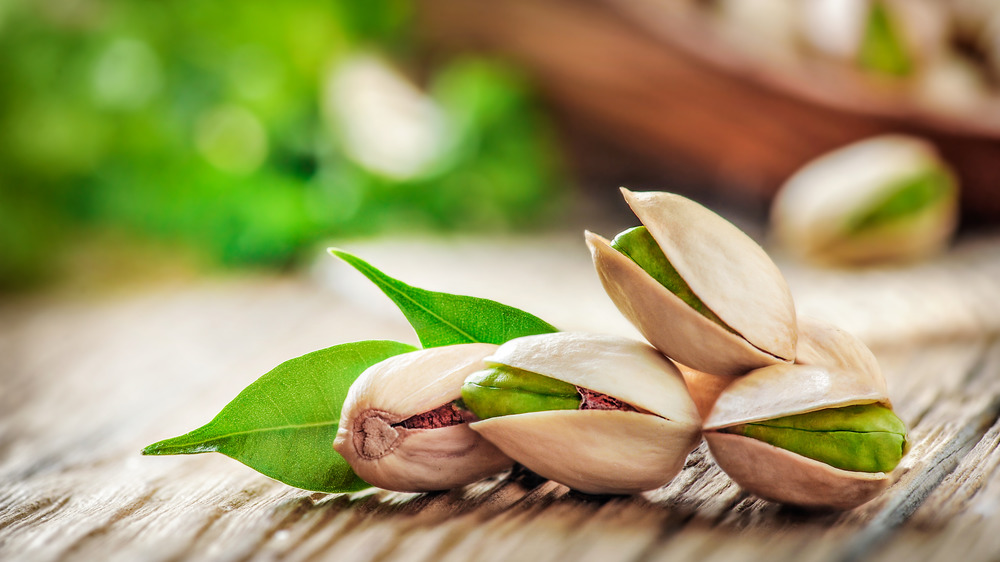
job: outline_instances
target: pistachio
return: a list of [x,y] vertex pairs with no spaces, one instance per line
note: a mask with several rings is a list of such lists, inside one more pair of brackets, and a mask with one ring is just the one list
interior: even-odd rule
[[827,56],[855,64],[860,70],[887,77],[902,77],[915,74],[926,64],[936,60],[945,49],[948,32],[948,18],[941,6],[932,2],[915,2],[904,0],[812,0],[802,3],[801,22],[803,28],[801,36],[807,46]]
[[747,436],[845,470],[868,472],[891,472],[902,458],[906,442],[906,427],[890,409],[878,404],[865,404],[828,409],[728,427],[721,431]]
[[701,301],[672,265],[645,226],[638,226],[619,233],[611,242],[611,247],[626,255],[631,259],[658,282],[699,313],[729,331],[736,333],[733,329],[727,325]]
[[392,490],[416,492],[448,489],[468,484],[510,467],[513,461],[469,428],[467,414],[454,403],[460,398],[462,383],[466,376],[482,367],[482,359],[498,348],[490,344],[463,344],[420,350],[392,357],[369,368],[351,386],[343,408],[338,432],[333,447],[345,458],[360,477],[372,485]]
[[462,388],[463,403],[481,420],[499,416],[551,410],[575,410],[580,408],[582,398],[576,386],[553,378],[502,365],[475,373],[466,378]]
[[794,306],[790,292],[780,272],[761,247],[731,223],[700,205],[681,196],[660,192],[635,193],[622,189],[623,195],[645,228],[623,232],[612,242],[588,231],[586,237],[598,274],[607,293],[619,309],[651,344],[675,361],[699,371],[716,375],[737,376],[766,365],[789,362],[794,359],[797,335]]
[[916,138],[899,135],[885,135],[856,143],[829,153],[805,166],[789,179],[776,196],[772,210],[772,227],[775,238],[794,255],[817,262],[833,264],[862,264],[883,261],[904,261],[928,256],[941,250],[947,245],[957,225],[958,192],[953,174],[929,143]]
[[[485,359],[487,370],[469,376],[463,389],[463,401],[481,420],[469,425],[518,462],[542,476],[589,494],[629,494],[659,487],[674,477],[680,470],[687,455],[698,443],[700,418],[675,366],[647,344],[619,337],[564,332],[519,338],[506,343]],[[568,391],[571,387],[578,393],[574,399]],[[563,409],[575,403],[577,408]]]
[[704,425],[704,434],[712,454],[722,469],[742,487],[765,499],[811,507],[852,508],[877,496],[888,485],[889,473],[907,451],[904,425],[892,412],[883,384],[877,384],[868,373],[857,374],[844,368],[795,364],[764,367],[736,380],[721,393]]

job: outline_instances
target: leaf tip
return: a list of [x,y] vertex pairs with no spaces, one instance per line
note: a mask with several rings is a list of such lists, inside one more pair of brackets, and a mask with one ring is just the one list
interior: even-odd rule
[[208,452],[216,452],[218,449],[216,445],[210,442],[200,441],[192,442],[190,438],[191,434],[181,436],[160,441],[147,446],[141,450],[141,455],[146,456],[169,455],[194,454]]
[[139,453],[144,456],[157,455],[163,454],[161,446],[162,442],[158,442],[144,447]]

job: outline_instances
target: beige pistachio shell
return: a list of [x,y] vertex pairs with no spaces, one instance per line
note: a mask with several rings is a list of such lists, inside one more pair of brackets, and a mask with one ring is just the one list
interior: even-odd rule
[[931,144],[921,139],[900,135],[885,135],[855,143],[829,153],[811,162],[794,174],[780,189],[772,206],[771,221],[774,238],[792,254],[819,262],[852,264],[889,260],[915,259],[940,251],[949,241],[957,225],[958,195],[954,188],[950,195],[899,223],[849,235],[845,231],[849,218],[877,205],[897,182],[924,170],[935,169],[947,173],[948,169]]
[[790,291],[779,269],[760,246],[733,224],[701,205],[679,195],[661,192],[633,192],[623,189],[624,196],[633,211],[654,238],[679,274],[706,305],[753,346],[779,358],[790,360],[794,358],[796,337],[795,310]]
[[720,394],[703,426],[706,431],[739,424],[810,412],[823,409],[860,404],[881,403],[891,407],[885,388],[867,376],[858,376],[852,371],[815,365],[781,364],[758,369],[734,381]]
[[637,407],[682,424],[700,424],[700,418],[677,367],[654,348],[642,342],[617,336],[571,332],[560,332],[519,338],[503,344],[485,359],[485,363],[509,366],[554,378],[617,398]]
[[659,192],[634,193],[623,189],[626,200],[675,268],[699,299],[732,329],[734,333],[705,317],[657,282],[628,257],[612,248],[608,240],[589,231],[585,234],[598,274],[609,297],[649,342],[674,360],[703,372],[722,375],[741,375],[755,368],[794,359],[797,334],[793,300],[783,276],[761,247],[728,221],[698,204],[680,196]]
[[714,432],[706,432],[705,437],[713,456],[721,468],[744,489],[764,499],[803,506],[848,509],[858,506],[876,497],[890,482],[886,473],[867,473],[842,470],[754,439],[738,435]]
[[[869,349],[860,339],[828,322],[811,316],[802,315],[798,317],[798,338],[795,364],[821,366],[852,372],[855,376],[866,377],[872,388],[882,395],[887,395],[886,383],[874,354]],[[734,376],[714,375],[701,372],[679,364],[679,368],[689,391],[703,418],[707,418],[719,395],[738,378]]]
[[642,413],[607,410],[556,410],[491,418],[473,423],[471,427],[495,444],[508,455],[540,475],[580,491],[595,494],[630,494],[657,488],[667,483],[680,471],[687,456],[699,441],[697,427]]
[[886,383],[877,360],[869,348],[856,336],[824,320],[801,314],[798,319],[799,335],[796,358],[796,363],[807,365],[816,365],[854,373],[858,377],[868,377],[868,383],[883,396],[888,394]]
[[[886,383],[876,358],[867,346],[856,336],[826,321],[806,315],[798,315],[798,337],[795,364],[823,366],[852,371],[859,376],[867,376],[873,388],[883,395],[887,395]],[[720,394],[739,377],[709,374],[678,364],[679,369],[701,416],[707,418]]]
[[472,423],[470,427],[480,433],[517,461],[544,477],[588,493],[627,494],[659,487],[675,476],[699,438],[700,418],[676,367],[649,345],[620,337],[566,332],[520,338],[506,343],[486,359],[487,363],[506,365],[548,376],[620,399],[641,410],[637,412],[613,410],[561,410],[502,416]]
[[719,429],[739,424],[855,404],[880,403],[890,406],[884,387],[863,374],[859,376],[850,371],[814,365],[795,364],[764,367],[736,380],[721,393],[704,425],[704,435],[713,456],[721,468],[742,487],[759,496],[780,502],[811,506],[823,506],[846,509],[860,505],[877,495],[889,482],[885,473],[867,473],[842,470],[743,435],[720,433]]
[[349,463],[358,475],[372,485],[391,490],[416,492],[448,489],[474,482],[511,466],[511,460],[465,424],[429,429],[412,429],[395,425],[415,415],[424,413],[457,400],[466,375],[483,368],[482,359],[498,347],[488,344],[465,344],[419,350],[390,358],[367,369],[350,388],[342,412],[338,433],[333,446]]

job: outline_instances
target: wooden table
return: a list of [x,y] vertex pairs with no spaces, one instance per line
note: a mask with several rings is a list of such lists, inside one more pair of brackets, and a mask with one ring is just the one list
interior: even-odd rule
[[[290,278],[234,278],[141,288],[95,296],[43,295],[5,303],[0,310],[0,560],[510,560],[533,559],[610,560],[997,560],[1000,556],[1000,342],[1000,238],[965,239],[951,254],[934,262],[901,269],[849,273],[816,270],[781,261],[801,311],[824,316],[859,334],[876,350],[899,415],[911,428],[912,450],[893,475],[893,485],[875,501],[847,512],[810,512],[763,501],[741,491],[714,463],[703,444],[692,454],[680,475],[664,488],[633,497],[587,497],[518,469],[448,493],[406,494],[373,489],[348,495],[310,493],[275,482],[221,455],[140,457],[141,446],[200,426],[249,383],[282,360],[333,344],[361,339],[386,338],[416,343],[411,331],[385,298],[347,266],[328,257],[309,273]],[[530,310],[562,328],[636,335],[602,293],[581,239],[576,233],[521,240],[403,241],[345,245],[390,273],[419,286],[489,297]]]

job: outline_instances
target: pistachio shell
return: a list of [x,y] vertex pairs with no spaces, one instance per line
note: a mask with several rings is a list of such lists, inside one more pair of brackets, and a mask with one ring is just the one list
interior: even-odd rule
[[745,489],[767,499],[800,505],[851,508],[876,496],[889,482],[885,473],[868,473],[842,470],[752,438],[718,431],[730,426],[848,405],[878,403],[890,406],[884,387],[864,374],[859,376],[848,370],[822,366],[794,364],[770,366],[756,370],[736,380],[721,393],[704,425],[705,437],[713,456],[724,471]]
[[704,304],[730,328],[732,332],[705,317],[656,281],[631,259],[611,247],[605,238],[589,232],[585,234],[598,274],[607,293],[619,309],[655,347],[676,361],[706,373],[737,376],[753,369],[794,359],[797,334],[793,301],[786,283],[780,272],[761,247],[731,223],[700,205],[678,195],[660,192],[632,192],[622,189],[625,198],[683,280]]
[[889,476],[884,473],[867,473],[842,470],[754,439],[728,433],[708,432],[704,435],[713,456],[721,468],[743,488],[765,499],[804,506],[849,509],[873,499],[889,484]]
[[[811,316],[802,315],[798,316],[798,335],[795,364],[820,366],[852,372],[854,376],[863,376],[868,378],[868,382],[875,391],[881,395],[887,395],[886,383],[876,358],[869,349],[860,339],[828,322]],[[738,378],[734,376],[714,375],[695,370],[683,365],[678,365],[689,391],[703,418],[707,418],[719,395]]]
[[664,485],[680,470],[687,455],[698,443],[700,419],[678,371],[672,363],[647,344],[613,336],[562,332],[521,338],[507,342],[486,359],[488,364],[506,365],[554,378],[619,399],[637,408],[639,412],[612,410],[556,410],[501,416],[471,423],[470,427],[483,435],[511,457],[542,476],[588,493],[633,493]]
[[486,363],[504,365],[540,374],[618,398],[632,405],[683,424],[700,424],[700,418],[677,368],[654,348],[642,342],[616,336],[570,332],[560,332],[519,338],[506,343],[485,359]]
[[631,494],[659,487],[670,481],[682,468],[685,459],[698,442],[697,427],[646,414],[609,410],[557,410],[492,418],[472,423],[471,427],[495,444],[504,452],[536,473],[580,491],[596,494]]
[[680,275],[706,305],[753,346],[779,358],[790,360],[794,358],[796,335],[795,310],[790,291],[779,269],[761,247],[733,224],[701,205],[675,194],[659,192],[633,192],[622,189],[625,199],[640,220],[647,228]]
[[828,408],[858,404],[879,403],[892,407],[883,387],[864,376],[858,376],[851,371],[814,365],[782,364],[758,369],[734,381],[719,396],[703,427],[708,431],[737,424],[770,419]]
[[753,369],[780,361],[775,357],[752,346],[744,339],[706,318],[656,281],[625,255],[611,248],[608,240],[587,231],[586,236],[596,268],[605,290],[620,311],[652,345],[671,358],[682,364],[692,366],[698,370],[715,374],[734,376],[741,375]]
[[[777,241],[794,254],[817,261],[832,263],[863,263],[884,260],[907,260],[929,255],[940,250],[947,244],[957,225],[957,191],[952,173],[938,156],[932,145],[920,139],[899,135],[885,135],[852,144],[829,153],[811,162],[794,174],[779,191],[772,208],[772,230]],[[928,172],[941,174],[946,192],[935,201],[914,212],[905,220],[897,220],[860,232],[851,232],[851,219],[879,206],[903,180]]]
[[796,356],[796,364],[826,366],[834,369],[852,372],[856,376],[868,376],[868,383],[882,395],[888,395],[886,384],[876,357],[862,341],[852,334],[826,321],[806,315],[800,315],[798,319],[799,337]]
[[449,489],[473,482],[509,467],[512,461],[464,423],[429,429],[408,428],[397,425],[407,419],[451,403],[459,398],[461,386],[466,376],[482,368],[482,359],[498,347],[490,344],[464,344],[420,350],[390,358],[367,369],[351,387],[343,408],[338,433],[333,446],[347,460],[358,475],[370,484],[387,489],[412,492]]

